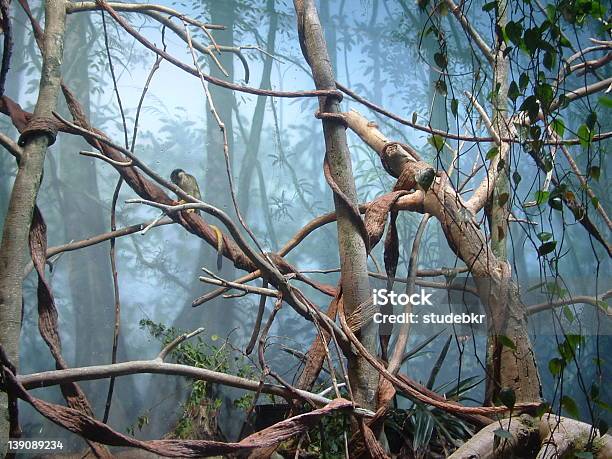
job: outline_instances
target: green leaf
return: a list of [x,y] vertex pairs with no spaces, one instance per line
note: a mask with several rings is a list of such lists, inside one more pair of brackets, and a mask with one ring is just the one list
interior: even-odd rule
[[549,404],[545,402],[543,403],[542,403],[536,408],[535,412],[535,416],[536,418],[540,418],[550,411],[550,404]]
[[564,134],[565,129],[565,125],[562,119],[557,117],[552,121],[551,126],[553,130],[558,136],[562,138]]
[[434,54],[434,60],[437,65],[443,70],[446,69],[448,63],[446,54],[440,52]]
[[575,318],[573,313],[569,307],[570,306],[564,306],[562,310],[564,315],[565,316],[569,323],[573,323],[573,322]]
[[599,181],[601,171],[599,166],[591,166],[588,170],[588,175],[594,179],[594,180]]
[[549,206],[555,210],[560,211],[561,211],[563,207],[563,203],[561,198],[558,196],[552,196],[548,201]]
[[509,193],[506,192],[499,195],[498,199],[498,203],[499,207],[503,207],[508,201],[509,197]]
[[447,86],[445,81],[441,78],[442,79],[437,80],[435,86],[436,91],[442,95],[446,95],[447,93]]
[[565,94],[561,94],[560,96],[559,94],[558,100],[559,108],[563,109],[568,107],[570,102],[570,101],[566,95]]
[[496,8],[497,4],[496,0],[491,2],[489,2],[483,5],[482,10],[486,12],[489,12]]
[[591,131],[594,130],[595,126],[597,122],[597,114],[593,111],[591,111],[587,117],[586,121],[586,125],[588,126]]
[[445,142],[443,137],[434,134],[428,138],[428,142],[439,152],[443,149]]
[[565,364],[563,360],[559,358],[552,358],[548,363],[548,367],[550,372],[553,376],[557,376],[560,375],[563,370],[565,366]]
[[494,146],[488,151],[486,155],[486,159],[489,160],[493,159],[499,152],[499,148],[496,146]]
[[523,28],[520,22],[509,21],[504,29],[506,35],[513,44],[520,47]]
[[543,107],[549,107],[553,100],[554,96],[552,86],[546,83],[542,83],[537,85],[535,89],[535,94]]
[[606,96],[602,96],[598,98],[598,103],[602,106],[608,108],[612,108],[612,97]]
[[595,382],[591,384],[590,391],[589,395],[591,399],[596,399],[598,398],[600,393],[599,387]]
[[527,73],[522,73],[519,78],[519,86],[521,90],[521,92],[525,90],[527,87],[530,81],[529,76]]
[[535,196],[536,204],[539,205],[547,201],[550,194],[548,191],[544,191],[540,190],[535,192]]
[[530,54],[533,55],[540,45],[541,35],[540,31],[538,27],[532,27],[534,28],[527,29],[524,34],[524,42]]
[[577,405],[575,401],[570,397],[566,395],[561,398],[561,405],[570,416],[576,419],[580,418],[579,417],[579,410]]
[[458,100],[454,98],[451,101],[451,110],[452,114],[456,117],[458,112]]
[[506,387],[501,389],[498,396],[500,400],[504,405],[510,409],[512,409],[514,406],[516,402],[516,396],[514,391],[510,388]]
[[586,124],[582,124],[578,129],[577,133],[580,143],[582,147],[587,148],[592,141],[593,139],[593,134],[591,130]]
[[529,117],[532,124],[537,120],[540,108],[537,97],[535,95],[531,95],[525,99],[519,108],[519,110],[523,111],[527,111]]
[[605,435],[609,428],[609,427],[606,421],[602,419],[600,419],[597,426],[601,435]]
[[545,242],[551,239],[552,238],[552,234],[548,232],[541,232],[537,234],[537,236],[540,241]]
[[510,99],[514,102],[516,102],[517,98],[519,97],[521,93],[518,86],[514,80],[510,84],[507,95],[509,99]]
[[551,70],[554,68],[556,61],[556,52],[546,51],[544,55],[543,62],[544,66],[549,70]]
[[559,38],[559,45],[563,47],[570,48],[572,48],[572,44],[571,43],[565,36],[561,35]]
[[501,346],[507,347],[513,350],[516,350],[516,346],[514,342],[508,337],[504,335],[498,335],[497,337],[498,341],[503,345]]
[[416,124],[417,123],[418,115],[416,111],[414,113],[413,111],[412,118],[412,124]]
[[556,241],[550,241],[543,243],[537,250],[538,256],[541,257],[554,251],[556,247]]
[[612,406],[611,406],[605,402],[599,399],[594,401],[595,405],[607,411],[608,411],[612,412]]
[[500,438],[508,440],[513,438],[511,433],[507,430],[500,428],[497,429],[493,431],[494,435]]
[[520,182],[522,178],[520,174],[516,171],[514,171],[512,175],[513,180],[516,185],[518,185]]

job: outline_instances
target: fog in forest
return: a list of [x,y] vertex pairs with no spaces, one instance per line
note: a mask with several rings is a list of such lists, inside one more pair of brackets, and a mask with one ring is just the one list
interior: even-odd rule
[[[204,200],[236,218],[230,195],[221,133],[209,109],[200,80],[163,61],[152,75],[144,98],[142,92],[156,59],[108,17],[98,12],[69,14],[62,76],[82,103],[93,124],[129,150],[135,137],[134,154],[165,178],[178,167],[197,177]],[[491,73],[485,68],[474,78],[474,61],[463,30],[455,21],[444,21],[452,84],[440,88],[440,74],[434,64],[440,44],[427,30],[433,24],[413,0],[321,0],[317,3],[336,79],[365,98],[401,116],[438,129],[465,132],[469,128],[486,137],[486,128],[464,94],[468,90],[484,100],[491,89]],[[160,326],[187,332],[204,326],[200,339],[210,361],[220,370],[259,379],[257,351],[247,357],[242,354],[251,334],[260,297],[232,293],[192,308],[192,300],[216,288],[199,281],[203,266],[229,281],[244,275],[226,259],[220,272],[215,271],[216,250],[178,225],[163,225],[114,240],[121,313],[117,361],[152,359],[161,350]],[[334,210],[332,193],[322,173],[324,146],[317,98],[296,99],[260,97],[209,85],[210,95],[227,130],[229,158],[239,211],[265,251],[276,252],[311,219]],[[314,88],[310,72],[300,50],[292,1],[275,0],[204,1],[200,2],[160,2],[201,20],[227,26],[213,32],[217,44],[241,49],[216,55],[227,76],[209,57],[200,57],[201,71],[242,84],[287,91]],[[520,179],[512,195],[514,218],[508,243],[508,257],[526,305],[546,302],[550,294],[543,287],[555,275],[537,254],[539,232],[553,234],[560,252],[557,285],[572,295],[598,296],[610,289],[610,258],[568,211],[522,206],[542,187],[530,157],[515,145],[511,167]],[[158,209],[125,201],[138,197],[127,185],[117,188],[119,175],[110,164],[78,153],[93,149],[78,136],[61,135],[46,155],[42,186],[37,201],[48,227],[48,246],[53,247],[109,231],[116,189],[116,228],[150,222],[160,214]],[[50,258],[47,269],[58,309],[63,355],[70,367],[111,362],[115,304],[109,241]],[[588,388],[598,381],[604,401],[610,396],[608,351],[611,345],[609,317],[590,304],[578,304],[534,315],[529,325],[546,398],[553,399],[560,391],[577,401],[581,419],[589,423]],[[177,427],[193,385],[191,380],[176,376],[142,374],[116,378],[109,423],[117,430],[144,439],[160,438]],[[317,330],[284,304],[273,324],[266,347],[266,363],[288,382],[294,381],[301,362],[295,355],[306,352]],[[485,335],[477,330],[452,341],[432,388],[449,388],[464,380],[475,384],[467,396],[479,405],[484,395]],[[36,99],[41,58],[22,9],[13,8],[15,28],[12,68],[5,93],[31,112]],[[335,286],[339,282],[336,226],[333,222],[316,230],[284,258],[316,281]],[[37,328],[36,272],[26,267],[20,373],[27,374],[56,368]],[[359,202],[367,202],[393,188],[393,179],[380,166],[378,156],[351,131],[347,131]],[[428,133],[406,128],[345,97],[342,110],[357,109],[389,137],[412,146],[435,168],[448,171],[453,157],[445,150],[438,152]],[[239,436],[248,405],[239,401],[247,392],[213,385],[207,388],[220,405],[219,425],[228,441]],[[464,267],[449,247],[439,224],[431,219],[421,243],[419,268]],[[548,366],[563,336],[552,317],[586,338],[576,354],[578,366],[567,366],[562,387],[555,383]],[[144,36],[186,63],[192,63],[190,51],[178,37],[141,15],[123,14]],[[404,363],[403,369],[425,385],[453,327],[443,326],[438,335]],[[20,403],[20,418],[25,437],[64,438],[81,447],[85,442],[43,418],[25,403]],[[406,277],[412,242],[422,215],[403,211],[398,218],[400,249],[397,277]],[[12,157],[0,153],[0,223],[4,218],[17,167]],[[487,155],[487,144],[462,143],[461,165],[451,178],[458,186],[470,172],[474,161]],[[109,380],[81,382],[98,418],[104,413]],[[575,133],[597,99],[595,95],[566,108],[565,128]],[[601,162],[601,181],[590,183],[605,208],[610,208],[608,162]],[[432,337],[434,330],[418,326],[410,336],[408,351]],[[379,243],[368,262],[369,271],[384,273],[383,248]],[[300,282],[300,287],[319,307],[326,308],[330,297]],[[37,397],[62,404],[59,387],[34,390]],[[478,7],[469,17],[482,33],[491,32]],[[602,131],[610,129],[610,109],[597,112]],[[449,292],[432,289],[443,309],[448,308]],[[322,372],[314,392],[330,387],[329,373]],[[0,118],[0,130],[16,138],[8,117]],[[191,29],[192,39],[210,43],[201,30]],[[603,358],[603,383],[593,361]],[[35,17],[42,18],[41,4],[31,3]],[[58,113],[71,117],[61,96]],[[459,100],[457,119],[450,110],[452,99]],[[207,222],[224,227],[210,215],[202,214]],[[264,322],[275,304],[268,298]],[[386,281],[373,279],[371,287],[384,287]],[[586,26],[577,32],[588,38],[592,33]],[[580,83],[580,76],[571,76],[567,84]],[[115,92],[108,52],[117,84]],[[605,150],[611,145],[608,139],[599,146]],[[612,425],[609,411],[602,416]],[[260,403],[271,402],[263,394]]]

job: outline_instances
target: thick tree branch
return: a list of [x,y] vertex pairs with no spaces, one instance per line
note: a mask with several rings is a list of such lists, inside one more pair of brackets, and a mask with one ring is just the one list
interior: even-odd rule
[[[19,354],[18,348],[21,324],[23,273],[28,244],[31,221],[43,172],[45,154],[48,146],[53,143],[55,137],[40,129],[31,131],[21,139],[24,144],[16,178],[11,193],[0,245],[0,331],[0,345],[5,349],[7,358],[18,368]],[[39,90],[33,118],[40,121],[51,118],[51,113],[55,108],[60,85],[65,23],[65,2],[61,0],[46,0],[45,5],[45,38],[43,44],[43,59]],[[0,392],[0,457],[5,457],[9,432],[9,402],[6,392]]]
[[[246,390],[257,391],[290,399],[300,398],[305,399],[319,406],[327,405],[332,400],[313,393],[297,389],[289,390],[279,385],[266,384],[232,375],[202,368],[179,364],[167,363],[157,358],[152,360],[143,360],[104,365],[92,366],[62,370],[56,370],[17,376],[18,381],[27,389],[56,386],[63,383],[104,379],[142,373],[173,375],[178,375]],[[371,417],[374,413],[367,409],[356,407],[354,413],[361,416]]]
[[[367,274],[367,255],[366,242],[360,216],[354,214],[357,203],[357,196],[344,124],[333,119],[322,118],[326,151],[324,162],[324,168],[327,181],[334,192],[334,200],[337,216],[338,242],[342,275],[341,279],[343,303],[349,315],[353,314],[359,305],[363,304],[370,296],[369,280]],[[305,59],[311,68],[316,87],[321,90],[336,91],[335,81],[321,25],[313,0],[294,0],[300,45]],[[349,361],[349,378],[355,400],[362,406],[374,408],[378,376],[363,358],[350,356]],[[373,322],[365,323],[359,333],[359,338],[368,350],[376,352],[375,328]],[[330,114],[340,114],[339,98],[330,96],[319,100],[319,112]]]

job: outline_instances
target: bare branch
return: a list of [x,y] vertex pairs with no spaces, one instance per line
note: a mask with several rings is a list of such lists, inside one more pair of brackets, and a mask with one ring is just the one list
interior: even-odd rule
[[[587,193],[593,202],[598,202],[595,206],[596,209],[600,214],[610,231],[612,231],[612,222],[603,207],[600,200],[595,195],[592,189],[588,184],[584,176],[581,172],[573,157],[565,146],[561,145],[560,148],[570,166],[580,183],[582,188],[586,190]],[[560,137],[548,126],[548,134],[557,139]]]
[[160,352],[156,358],[156,360],[163,362],[168,354],[174,350],[178,345],[187,340],[201,333],[205,330],[203,327],[201,327],[191,332],[182,334],[177,337],[163,348]]
[[22,148],[14,141],[4,133],[0,132],[0,144],[13,156],[14,156],[17,161],[19,161],[23,154]]
[[[469,22],[467,18],[463,12],[461,7],[457,5],[451,0],[444,0],[449,9],[457,19],[466,33],[480,49],[487,61],[492,65],[494,61],[494,55],[491,49],[480,35]],[[464,3],[462,0],[462,6]]]
[[[467,202],[466,205],[471,212],[475,214],[489,201],[495,189],[495,185],[500,175],[504,170],[498,167],[501,161],[507,161],[507,156],[510,146],[508,143],[502,141],[498,132],[493,126],[492,122],[483,108],[471,93],[465,92],[467,96],[480,115],[484,123],[498,148],[498,152],[492,159],[487,170],[487,174]],[[512,125],[512,120],[507,124]]]
[[128,167],[133,165],[133,160],[122,162],[116,161],[101,154],[96,152],[86,151],[80,151],[79,154],[86,156],[92,157],[103,160],[111,165],[119,167]]
[[[154,359],[118,363],[114,364],[72,368],[64,370],[56,370],[26,375],[18,375],[17,380],[27,389],[31,389],[43,387],[49,387],[70,382],[95,380],[144,373],[174,375],[178,375],[247,390],[256,391],[260,389],[260,382],[228,374],[186,365],[167,363]],[[295,394],[319,406],[327,405],[331,400],[313,393],[295,388],[295,393],[280,385],[262,384],[261,392],[290,399],[296,398]],[[354,413],[359,416],[372,417],[374,413],[366,409],[356,407]]]
[[201,269],[205,270],[208,274],[215,276],[212,278],[201,276],[199,278],[200,281],[213,285],[221,286],[234,289],[241,290],[248,293],[252,293],[265,296],[272,297],[278,297],[280,293],[276,290],[268,289],[269,288],[256,287],[226,280],[219,277],[210,271],[204,268]]
[[[416,281],[419,251],[422,237],[425,231],[428,222],[430,218],[430,214],[424,214],[422,218],[413,241],[412,249],[409,260],[408,272],[408,276],[405,290],[407,294],[411,294],[413,290]],[[402,324],[396,341],[394,350],[388,364],[387,369],[391,374],[396,374],[401,367],[405,348],[408,341],[410,329],[410,323],[407,321]],[[412,305],[408,301],[405,306],[404,313],[412,313]]]
[[612,290],[609,290],[602,295],[600,300],[599,298],[590,296],[573,296],[569,298],[532,305],[527,307],[527,314],[532,315],[544,311],[558,307],[575,304],[588,304],[602,309],[608,316],[612,316],[612,309],[604,307],[606,300],[612,297]]
[[[129,235],[144,230],[142,229],[149,226],[156,221],[154,219],[152,222],[133,225],[116,230],[104,233],[81,240],[72,242],[58,246],[48,248],[46,254],[47,259],[48,259],[60,253],[72,251],[91,246],[111,239]],[[166,218],[157,222],[154,226],[161,226],[176,223],[169,218]],[[29,262],[24,269],[23,277],[27,276],[33,268],[32,262]]]
[[[166,14],[170,17],[175,17],[202,29],[213,30],[225,30],[225,25],[208,24],[198,21],[171,8],[162,5],[141,3],[108,2],[109,6],[117,11],[128,12],[134,12],[148,14],[151,12],[157,12]],[[66,8],[67,14],[86,11],[93,11],[102,9],[102,7],[95,2],[87,2],[68,2]]]
[[[278,97],[284,97],[293,98],[306,97],[337,96],[339,91],[333,90],[318,90],[289,92],[269,90],[240,85],[228,82],[203,73],[203,78],[208,82],[221,87],[251,94]],[[200,76],[197,69],[182,62],[165,51],[158,48],[146,38],[135,30],[129,23],[120,16],[109,3],[103,0],[98,0],[101,7],[111,15],[116,22],[138,41],[147,48],[182,70],[190,74],[199,78]]]
[[[340,83],[336,81],[336,87],[356,101],[376,112],[385,116],[399,123],[413,128],[420,131],[425,132],[448,139],[459,140],[471,142],[493,142],[496,140],[492,137],[472,136],[452,133],[413,122],[389,111],[360,96],[356,93]],[[547,140],[543,140],[543,145],[555,145],[559,144],[572,145],[581,143],[579,138],[573,138],[559,141]],[[612,131],[593,136],[593,142],[600,141],[612,137]],[[501,138],[500,141],[511,143],[522,143],[522,139],[516,138]],[[567,93],[566,97],[574,97],[570,100],[577,98],[575,94],[578,90],[573,93]],[[599,86],[595,88],[591,88],[591,91],[602,90]]]

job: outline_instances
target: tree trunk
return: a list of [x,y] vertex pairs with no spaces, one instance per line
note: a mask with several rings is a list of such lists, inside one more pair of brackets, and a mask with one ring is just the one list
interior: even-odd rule
[[[490,333],[495,336],[494,349],[498,352],[492,357],[495,364],[487,378],[491,380],[496,392],[504,386],[514,390],[517,402],[532,402],[540,400],[540,382],[535,360],[528,333],[525,307],[520,298],[516,283],[512,280],[508,263],[497,258],[460,197],[444,178],[436,179],[423,199],[422,212],[432,214],[440,223],[446,239],[450,247],[469,268],[476,282],[480,298],[487,309]],[[380,155],[389,140],[363,117],[353,110],[345,115],[345,119],[350,127],[372,148]],[[430,167],[427,163],[410,161],[398,166],[393,175],[399,176],[401,172],[400,167],[408,168],[410,175],[424,167]],[[499,336],[508,337],[511,343]]]
[[[371,294],[367,272],[367,258],[365,242],[351,215],[351,211],[339,196],[334,195],[334,204],[338,216],[337,223],[341,270],[342,274],[341,280],[345,312],[349,315],[361,304],[367,301]],[[335,81],[322,29],[313,0],[294,0],[298,21],[298,28],[303,54],[311,68],[317,89],[335,89]],[[335,120],[325,119],[322,122],[328,163],[331,177],[352,205],[357,205],[357,197],[350,156],[344,126]],[[378,381],[378,374],[361,356],[354,356],[349,359],[348,375],[355,400],[359,405],[368,408],[375,408],[375,397]],[[370,354],[376,355],[376,327],[372,321],[361,328],[358,337]],[[338,99],[331,97],[320,100],[320,110],[324,113],[340,113],[340,108]]]
[[[249,205],[252,197],[249,195],[252,178],[257,166],[258,156],[262,130],[265,114],[265,108],[268,98],[260,95],[257,100],[246,146],[246,150],[240,171],[238,195],[240,208],[242,215],[246,218],[248,214]],[[265,89],[271,89],[271,73],[275,48],[275,42],[278,25],[278,16],[274,9],[274,0],[268,0],[266,10],[270,20],[269,28],[266,43],[266,54],[262,74],[262,79],[260,84],[260,88]]]
[[[24,139],[23,154],[12,190],[0,245],[0,331],[0,343],[3,347],[9,360],[17,367],[19,354],[18,346],[21,326],[23,271],[26,261],[30,225],[42,176],[45,154],[51,139],[47,134],[40,131],[34,131]],[[60,85],[65,25],[65,2],[61,0],[46,0],[45,5],[45,27],[43,61],[38,97],[34,112],[34,118],[51,117],[55,108]],[[7,392],[0,392],[0,456],[5,456],[9,432],[9,411]]]
[[[25,58],[25,29],[22,27],[12,27],[13,47],[10,68],[5,86],[5,94],[17,101],[22,85],[23,65]],[[9,202],[11,188],[10,184],[12,175],[16,170],[15,160],[11,155],[1,154],[0,157],[0,224],[4,221]],[[13,24],[28,21],[20,5],[13,3],[13,7],[14,13],[12,19]],[[2,122],[3,131],[6,125],[5,132],[9,135],[13,135],[17,132],[10,121],[7,119]]]
[[[100,244],[70,254],[66,257],[68,281],[74,330],[75,366],[84,366],[110,362],[114,320],[113,311],[114,300],[107,244]],[[78,136],[63,136],[60,140],[61,154],[59,158],[59,176],[62,183],[62,199],[59,204],[64,225],[65,240],[77,240],[108,231],[108,224],[104,216],[98,185],[97,159],[79,156],[78,151],[86,149],[87,143]],[[90,110],[89,49],[82,46],[82,42],[91,32],[89,15],[71,15],[67,20],[66,45],[66,67],[72,70],[64,76],[65,83],[78,95],[87,117],[91,119]],[[94,412],[99,412],[105,399],[106,382],[85,382],[82,386],[87,394]]]

